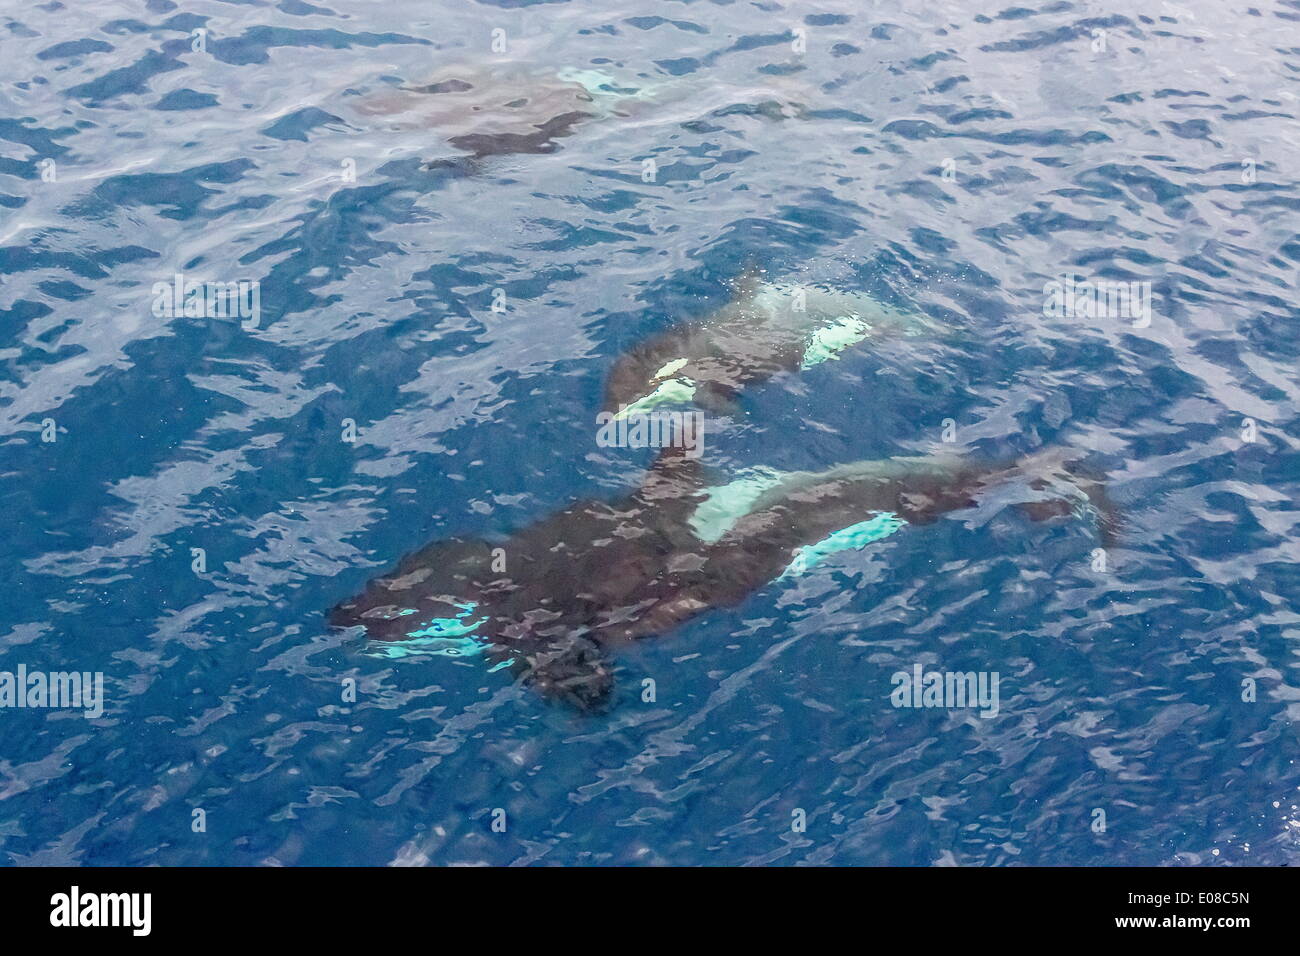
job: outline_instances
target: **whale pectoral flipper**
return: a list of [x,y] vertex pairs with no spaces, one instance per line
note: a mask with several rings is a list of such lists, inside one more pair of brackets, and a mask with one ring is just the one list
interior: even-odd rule
[[516,678],[532,687],[548,699],[561,700],[587,712],[599,711],[609,704],[614,686],[613,670],[602,647],[588,637],[573,632],[548,640],[516,644],[492,652],[491,656],[500,660],[499,666],[507,666]]
[[738,389],[719,382],[704,382],[695,391],[694,396],[695,404],[702,410],[718,417],[739,418],[744,414],[739,401]]
[[475,132],[452,137],[448,140],[452,146],[468,153],[478,160],[487,156],[511,153],[544,154],[555,152],[559,147],[553,140],[571,136],[575,126],[594,114],[580,110],[570,110],[533,126],[533,130],[527,133],[507,132],[487,133]]

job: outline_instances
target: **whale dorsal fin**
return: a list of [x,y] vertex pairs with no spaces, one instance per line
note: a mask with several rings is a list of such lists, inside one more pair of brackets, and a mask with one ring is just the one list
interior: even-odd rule
[[699,456],[689,457],[681,446],[668,446],[663,449],[645,477],[635,496],[644,510],[643,523],[684,553],[700,547],[700,540],[691,528],[690,519],[706,496],[710,477],[700,462]]
[[706,483],[706,475],[698,457],[690,457],[682,446],[670,445],[662,450],[643,481],[637,496],[663,509],[671,503],[693,504]]

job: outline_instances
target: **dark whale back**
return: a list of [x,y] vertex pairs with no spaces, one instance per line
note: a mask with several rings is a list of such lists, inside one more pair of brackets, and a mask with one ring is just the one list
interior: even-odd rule
[[697,542],[688,525],[702,478],[698,463],[675,448],[665,450],[636,492],[615,501],[583,500],[522,530],[501,545],[460,539],[434,543],[403,558],[395,569],[371,581],[360,594],[332,608],[328,622],[335,627],[364,626],[369,640],[404,641],[431,619],[453,619],[462,613],[481,623],[473,633],[492,644],[489,655],[549,696],[560,697],[585,710],[600,707],[608,697],[613,678],[601,648],[673,626],[683,608],[667,614],[682,583],[672,564]]
[[[601,113],[590,94],[580,84],[561,79],[552,72],[515,70],[499,64],[477,65],[464,64],[445,68],[423,83],[386,91],[363,102],[357,109],[365,115],[388,117],[396,126],[435,130],[446,144],[475,160],[498,155],[550,153],[557,148],[557,140],[569,136],[578,124]],[[429,165],[446,165],[451,161],[441,156]]]
[[1112,509],[1100,483],[1073,475],[1062,452],[1044,452],[1013,462],[973,464],[952,453],[928,458],[854,463],[819,473],[788,473],[742,510],[717,536],[702,535],[692,522],[707,493],[700,464],[675,447],[664,450],[637,490],[615,501],[583,500],[521,530],[497,548],[484,541],[454,540],[436,543],[405,557],[394,570],[371,581],[360,595],[333,608],[329,623],[343,627],[362,624],[373,641],[400,641],[431,619],[473,620],[475,637],[490,643],[486,654],[547,695],[589,710],[604,706],[612,687],[612,670],[605,658],[605,648],[667,631],[708,609],[736,605],[789,570],[797,552],[876,516],[897,524],[926,525],[949,513],[974,506],[984,490],[1020,478],[1031,492],[1028,513],[1037,519],[1061,515],[1090,502],[1108,527]]

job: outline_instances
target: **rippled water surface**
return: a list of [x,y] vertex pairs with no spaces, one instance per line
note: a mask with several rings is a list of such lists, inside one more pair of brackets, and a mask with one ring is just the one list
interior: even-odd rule
[[[17,864],[823,863],[846,864],[1274,864],[1300,861],[1297,761],[1300,423],[1300,190],[1300,2],[954,3],[554,2],[52,0],[0,9],[0,669],[103,671],[106,711],[0,710],[0,859]],[[642,480],[651,451],[598,447],[592,436],[606,378],[620,353],[678,322],[706,319],[754,267],[774,280],[831,284],[932,319],[945,333],[879,342],[745,392],[740,415],[710,421],[704,465],[724,477],[758,465],[794,471],[934,451],[948,434],[973,456],[1076,447],[1107,473],[1124,531],[1098,570],[1096,533],[1084,521],[1033,521],[994,500],[846,553],[616,654],[614,702],[602,715],[556,706],[472,658],[372,656],[356,633],[328,629],[324,614],[405,553],[449,535],[502,537],[586,496],[614,497]],[[641,95],[514,151],[483,149],[475,117],[422,115],[403,90],[461,70],[528,94],[564,70],[600,72]],[[999,714],[891,706],[891,674],[922,667],[1001,674]],[[1065,276],[1152,283],[1151,321],[1044,313],[1044,284]],[[258,323],[155,313],[155,283],[191,279],[259,282]]]

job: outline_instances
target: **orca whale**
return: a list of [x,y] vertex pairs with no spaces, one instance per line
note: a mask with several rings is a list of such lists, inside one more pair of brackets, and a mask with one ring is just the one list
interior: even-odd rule
[[1101,482],[1076,467],[1079,455],[1051,449],[1014,461],[981,464],[954,454],[851,463],[820,472],[781,473],[760,468],[723,485],[709,486],[700,462],[671,447],[664,449],[638,489],[615,501],[583,500],[518,532],[503,544],[461,539],[436,542],[404,558],[394,570],[371,581],[360,594],[337,605],[328,616],[332,627],[361,627],[383,656],[482,654],[497,669],[507,669],[545,696],[588,710],[601,709],[610,699],[614,679],[607,649],[663,633],[710,609],[736,605],[764,586],[801,573],[834,552],[864,546],[906,526],[930,524],[946,514],[975,506],[983,493],[998,487],[1000,500],[1013,500],[1006,486],[1021,485],[1020,504],[1036,520],[1073,513],[1097,517],[1104,542],[1112,539],[1117,523]]
[[710,85],[664,76],[649,81],[607,64],[600,68],[567,66],[561,68],[489,59],[445,65],[418,83],[389,88],[358,100],[351,108],[361,117],[385,122],[394,129],[431,130],[441,135],[447,154],[428,161],[427,168],[455,168],[477,173],[487,157],[517,154],[552,153],[583,124],[612,118],[683,123],[698,115],[720,118],[741,112],[778,122],[811,115],[802,102],[814,97],[816,91],[792,77],[769,76],[738,86]]
[[753,269],[735,282],[733,296],[725,306],[700,321],[681,323],[629,349],[618,359],[606,381],[603,410],[616,415],[641,414],[663,405],[693,405],[721,415],[736,415],[738,394],[745,388],[767,380],[781,372],[810,367],[837,358],[843,350],[866,341],[944,332],[941,325],[923,314],[893,308],[870,296],[818,283],[767,282]]
[[654,95],[657,86],[631,85],[602,70],[569,68],[549,70],[488,62],[444,67],[420,84],[398,87],[364,99],[354,108],[363,115],[385,118],[396,127],[438,130],[453,153],[428,162],[430,168],[461,166],[472,168],[488,156],[550,153],[582,123],[620,113],[623,108]]

